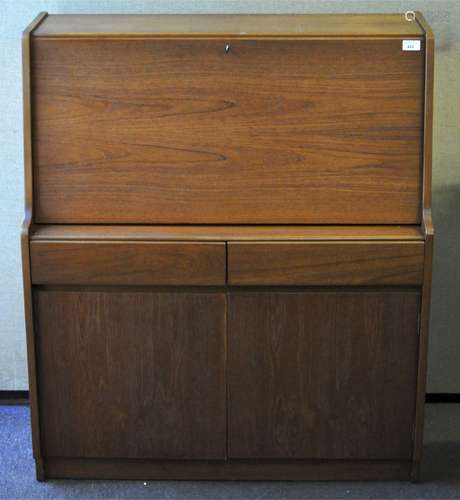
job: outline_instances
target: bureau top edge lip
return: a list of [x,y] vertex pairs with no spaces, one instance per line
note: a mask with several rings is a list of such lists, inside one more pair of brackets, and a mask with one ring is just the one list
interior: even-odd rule
[[229,226],[223,225],[120,225],[49,224],[34,224],[31,231],[30,240],[35,241],[137,241],[283,241],[287,242],[298,241],[322,242],[331,241],[368,241],[372,242],[383,241],[398,241],[423,242],[425,238],[421,226],[417,225],[402,226],[398,225],[383,226],[379,225],[356,226],[338,225],[329,226],[313,225],[262,225],[256,226],[234,225]]
[[378,38],[423,37],[425,33],[418,19],[408,22],[402,14],[230,14],[161,14],[157,15],[93,14],[76,15],[58,14],[50,14],[33,30],[32,37],[37,38],[192,38],[362,38]]

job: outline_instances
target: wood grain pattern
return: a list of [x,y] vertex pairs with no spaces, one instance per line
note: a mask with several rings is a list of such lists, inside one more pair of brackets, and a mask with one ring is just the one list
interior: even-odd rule
[[408,480],[410,473],[410,461],[329,461],[280,460],[274,461],[268,460],[258,461],[236,460],[207,462],[199,461],[162,461],[122,460],[46,458],[47,477],[74,479],[80,478],[89,479],[188,480],[258,480],[271,481],[276,480],[289,481],[316,480]]
[[63,242],[31,241],[31,260],[32,280],[33,284],[116,285],[216,285],[225,284],[226,274],[226,254],[225,243],[159,242]]
[[29,398],[30,411],[31,415],[32,445],[37,480],[44,480],[44,469],[41,451],[38,393],[36,375],[35,343],[34,326],[29,244],[29,236],[33,218],[32,153],[31,118],[31,108],[30,39],[33,32],[48,15],[43,11],[23,31],[21,44],[22,54],[23,117],[24,165],[24,189],[25,217],[22,225],[20,238],[21,250],[23,286],[28,368]]
[[32,241],[55,240],[143,241],[188,241],[271,241],[275,240],[288,241],[342,241],[355,240],[385,241],[389,240],[424,241],[424,235],[420,226],[319,226],[291,225],[275,226],[271,225],[255,226],[242,226],[228,225],[224,226],[208,225],[195,225],[183,226],[179,225],[135,226],[118,225],[114,226],[98,225],[36,225],[32,228],[31,237]]
[[229,322],[228,326],[229,354],[229,458],[390,459],[411,459],[418,340],[417,323],[420,303],[419,294],[414,292],[370,292],[349,290],[332,292],[274,293],[232,292],[229,297]]
[[423,280],[424,250],[424,242],[333,242],[327,243],[313,242],[307,243],[299,242],[281,243],[283,242],[249,243],[228,242],[228,281],[230,285],[324,285],[421,284]]
[[130,36],[152,37],[165,36],[173,37],[192,36],[235,36],[244,37],[255,36],[259,37],[300,36],[418,36],[423,35],[423,31],[417,23],[406,22],[403,14],[389,14],[383,15],[367,14],[263,15],[211,15],[188,15],[50,15],[46,23],[35,32],[35,37],[111,37]]
[[34,292],[38,330],[38,368],[41,403],[40,409],[43,438],[43,452],[46,457],[202,459],[224,459],[226,455],[225,314],[225,296],[221,294],[110,292],[38,291]]
[[424,52],[402,52],[400,39],[377,39],[372,41],[355,39],[291,40],[233,40],[228,55],[221,40],[105,40],[36,38],[33,45],[35,182],[36,221],[42,223],[229,223],[419,224],[421,220],[421,150],[423,127]]

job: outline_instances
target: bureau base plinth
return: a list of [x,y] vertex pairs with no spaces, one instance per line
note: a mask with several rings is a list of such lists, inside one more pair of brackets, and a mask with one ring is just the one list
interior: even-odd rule
[[120,479],[143,480],[273,480],[291,481],[310,480],[399,480],[417,479],[411,476],[413,462],[387,460],[383,461],[355,460],[342,461],[276,460],[242,460],[220,461],[169,461],[147,460],[109,459],[49,458],[44,458],[44,479]]

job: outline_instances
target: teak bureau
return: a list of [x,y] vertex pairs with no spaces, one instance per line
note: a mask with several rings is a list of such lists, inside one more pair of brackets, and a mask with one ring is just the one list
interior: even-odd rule
[[418,479],[421,460],[433,234],[431,219],[431,148],[434,38],[421,14],[407,20],[404,15],[188,16],[97,16],[39,15],[23,35],[26,210],[22,241],[34,455],[38,478],[286,479]]

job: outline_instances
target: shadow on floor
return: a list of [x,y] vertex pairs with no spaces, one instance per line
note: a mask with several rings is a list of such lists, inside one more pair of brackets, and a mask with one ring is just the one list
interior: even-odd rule
[[[445,441],[441,442],[431,442],[426,444],[424,448],[423,475],[424,482],[438,481],[456,483],[460,486],[460,441]],[[460,488],[458,494],[460,498]]]

